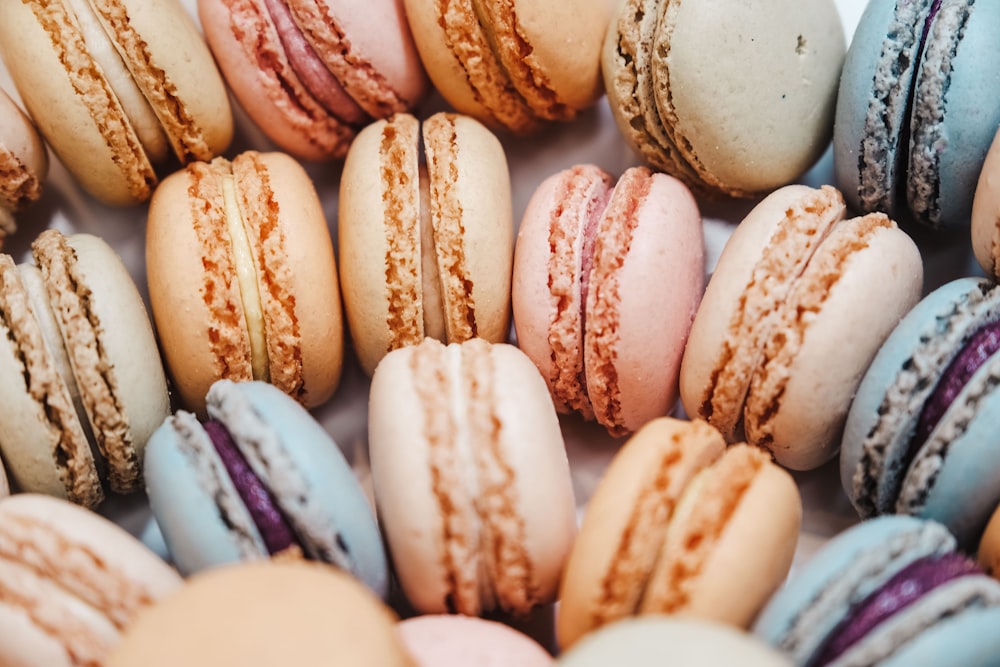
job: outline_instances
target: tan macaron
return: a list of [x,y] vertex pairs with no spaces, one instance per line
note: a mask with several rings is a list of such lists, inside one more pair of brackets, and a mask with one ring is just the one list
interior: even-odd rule
[[426,335],[445,342],[460,342],[476,336],[497,343],[507,339],[510,317],[510,291],[513,254],[513,230],[510,177],[504,150],[495,136],[476,120],[462,115],[438,113],[425,120],[422,127],[414,116],[402,113],[370,125],[359,134],[347,155],[341,180],[339,219],[340,270],[345,306],[354,346],[364,370],[370,375],[381,358],[392,349],[419,343]]
[[0,249],[5,237],[17,231],[13,215],[40,198],[48,169],[48,158],[46,148],[32,122],[6,93],[0,88]]
[[204,415],[205,394],[216,379],[269,381],[310,408],[330,398],[340,379],[343,353],[343,332],[339,286],[331,236],[313,183],[299,163],[285,154],[246,151],[230,161],[218,157],[210,163],[195,162],[164,180],[150,202],[146,242],[147,275],[151,304],[167,366],[186,406]]
[[122,205],[148,200],[161,172],[171,163],[211,158],[227,148],[233,134],[233,122],[226,90],[211,55],[195,23],[177,0],[146,2],[139,0],[57,0],[50,2],[0,2],[0,52],[27,109],[48,143],[84,188],[105,203]]

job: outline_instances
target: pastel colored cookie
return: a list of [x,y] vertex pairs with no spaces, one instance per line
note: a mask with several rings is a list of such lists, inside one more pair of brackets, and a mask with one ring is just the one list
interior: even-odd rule
[[299,163],[285,154],[247,151],[233,158],[193,163],[164,180],[150,203],[146,234],[146,267],[152,311],[158,326],[164,359],[185,406],[203,416],[205,394],[216,379],[269,381],[308,407],[319,405],[330,397],[339,383],[343,357],[343,327],[338,279],[332,241],[321,203],[311,180]]
[[275,665],[315,665],[335,663],[347,667],[412,667],[412,663],[395,631],[395,615],[368,590],[334,568],[315,563],[264,561],[215,568],[190,577],[184,587],[138,616],[107,662],[109,667],[154,667],[184,665],[191,667],[263,667]]
[[941,286],[921,300],[886,339],[860,385],[847,419],[840,459],[841,480],[846,493],[862,517],[894,512],[929,517],[946,525],[964,548],[974,549],[990,515],[1000,501],[1000,439],[997,435],[1000,394],[994,389],[1000,365],[1000,289],[986,279],[962,278]]
[[91,507],[100,504],[105,494],[102,477],[111,492],[126,493],[142,489],[142,455],[148,438],[170,411],[167,385],[154,334],[141,297],[121,259],[105,241],[87,234],[63,235],[54,229],[42,232],[32,244],[33,263],[15,264],[10,255],[0,255],[0,402],[0,449],[14,490],[45,493]]
[[919,298],[923,277],[922,257],[912,239],[884,214],[874,214],[846,220],[842,194],[827,185],[817,189],[795,184],[776,191],[756,205],[727,241],[696,315],[682,361],[680,379],[681,400],[688,415],[708,420],[731,442],[742,440],[769,449],[779,464],[798,470],[814,469],[837,454],[848,409],[861,378],[885,337]]
[[291,555],[331,563],[359,578],[381,597],[387,594],[386,558],[371,506],[344,456],[319,423],[298,403],[268,383],[219,381],[212,385],[207,397],[208,420],[201,424],[192,413],[180,411],[168,418],[153,435],[147,448],[145,478],[150,505],[174,562],[184,574],[231,562]]
[[612,113],[626,142],[650,165],[678,177],[700,195],[750,196],[791,182],[808,170],[826,149],[832,134],[837,86],[846,45],[837,4],[832,0],[772,0],[764,4],[730,0],[707,3],[675,0],[628,0],[621,2],[603,43],[602,70]]
[[178,0],[151,2],[139,0],[58,0],[54,2],[29,1],[0,3],[0,54],[30,114],[49,145],[84,188],[106,204],[124,205],[147,201],[162,174],[179,162],[210,159],[227,148],[233,135],[233,123],[226,88],[197,26]]
[[701,216],[691,192],[677,179],[639,167],[627,169],[618,181],[594,165],[579,165],[550,176],[538,186],[527,206],[516,240],[512,288],[512,304],[518,345],[529,355],[547,381],[558,411],[579,411],[586,419],[595,419],[616,436],[634,431],[649,420],[669,413],[677,402],[680,361],[693,317],[703,291],[705,267]]
[[576,533],[575,504],[568,462],[559,423],[544,381],[528,358],[514,346],[475,339],[447,346],[430,337],[420,344],[395,350],[384,357],[372,379],[369,406],[369,445],[375,496],[381,525],[403,594],[418,612],[476,615],[496,609],[520,615],[555,600],[562,568]]
[[104,664],[125,630],[145,608],[179,589],[183,583],[178,574],[125,530],[100,515],[56,498],[33,494],[19,494],[0,501],[0,637],[0,664],[24,667],[63,667]]
[[558,643],[565,650],[600,627],[632,615],[675,614],[701,618],[747,627],[771,594],[782,584],[791,566],[801,522],[802,504],[795,481],[762,450],[742,444],[727,448],[721,434],[703,421],[688,422],[665,417],[649,422],[616,453],[589,502],[561,581],[557,626]]
[[0,250],[5,238],[16,231],[16,224],[13,216],[40,198],[48,170],[48,156],[46,148],[33,123],[6,93],[0,88]]
[[603,92],[599,63],[600,48],[609,18],[612,3],[604,0],[570,3],[541,0],[460,0],[445,3],[432,0],[404,0],[407,15],[421,59],[435,87],[455,110],[474,117],[494,128],[505,128],[521,135],[537,131],[544,121],[569,121],[597,101]]
[[869,2],[858,24],[845,61],[838,96],[834,134],[834,164],[837,183],[852,207],[863,212],[881,211],[901,221],[911,219],[933,228],[968,227],[975,187],[987,150],[1000,122],[1000,107],[982,103],[1000,93],[1000,47],[995,39],[995,27],[1000,19],[1000,4],[970,0],[874,0]]
[[534,639],[500,622],[474,617],[450,614],[429,614],[406,619],[397,624],[397,630],[407,650],[414,659],[418,667],[463,667],[469,665],[480,667],[506,667],[514,664],[520,667],[551,667],[554,659]]
[[246,113],[278,147],[298,157],[313,160],[343,157],[357,131],[373,120],[413,109],[424,98],[429,86],[409,30],[401,0],[372,0],[362,3],[339,0],[197,0],[198,12],[209,45],[230,87]]
[[1000,579],[1000,504],[991,515],[981,536],[976,555],[977,561],[986,572],[995,578]]
[[605,667],[609,665],[627,665],[631,667],[658,667],[664,664],[683,665],[687,667],[715,667],[719,665],[736,664],[746,667],[790,667],[791,663],[787,658],[747,633],[723,624],[698,619],[656,615],[651,615],[617,621],[593,632],[560,656],[556,663],[561,667]]
[[971,216],[971,239],[973,252],[979,264],[987,275],[997,279],[1000,275],[1000,129],[998,129],[984,160],[974,193]]
[[382,357],[392,349],[419,343],[426,335],[445,342],[460,342],[476,336],[495,343],[507,340],[510,318],[510,282],[513,247],[513,230],[510,177],[504,150],[497,138],[480,123],[466,116],[439,112],[422,122],[403,113],[365,127],[351,147],[341,176],[338,226],[340,267],[345,309],[354,347],[363,369],[370,375]]
[[754,625],[754,633],[791,657],[795,665],[898,665],[931,664],[994,665],[1000,648],[1000,637],[994,631],[977,631],[1000,618],[1000,583],[984,574],[970,558],[956,550],[954,537],[940,524],[911,517],[887,516],[863,522],[835,536],[772,598]]

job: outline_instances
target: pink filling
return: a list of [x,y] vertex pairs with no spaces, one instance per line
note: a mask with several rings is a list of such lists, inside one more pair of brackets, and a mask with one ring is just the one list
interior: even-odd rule
[[310,94],[330,113],[346,123],[359,125],[367,122],[369,117],[347,92],[318,56],[295,22],[284,0],[264,0],[292,68]]
[[[586,204],[585,219],[581,231],[583,238],[581,249],[581,265],[580,269],[581,283],[580,309],[581,331],[586,331],[586,309],[589,290],[590,278],[594,260],[594,252],[599,224],[610,200],[613,190],[600,181],[591,184],[591,195]],[[581,387],[586,387],[585,360],[579,379]]]

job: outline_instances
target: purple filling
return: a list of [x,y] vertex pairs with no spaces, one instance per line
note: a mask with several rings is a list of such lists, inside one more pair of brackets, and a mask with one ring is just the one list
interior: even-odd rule
[[271,555],[281,552],[296,543],[293,532],[278,508],[274,498],[251,468],[241,453],[225,427],[217,421],[210,420],[205,423],[204,427],[221,459],[237,491],[252,517]]
[[994,354],[1000,350],[1000,320],[987,324],[975,332],[959,353],[951,362],[943,373],[934,390],[925,403],[920,413],[909,451],[910,461],[913,458],[938,424],[944,414],[976,371]]
[[975,562],[958,552],[952,552],[936,558],[927,557],[916,560],[899,572],[860,603],[854,606],[846,618],[827,638],[810,663],[811,667],[818,667],[828,664],[838,658],[880,624],[891,616],[907,607],[940,585],[963,576],[982,574],[981,570]]
[[943,0],[934,0],[929,10],[923,26],[923,30],[921,36],[918,54],[918,58],[923,55],[924,48],[931,29],[931,26],[935,17],[939,11]]

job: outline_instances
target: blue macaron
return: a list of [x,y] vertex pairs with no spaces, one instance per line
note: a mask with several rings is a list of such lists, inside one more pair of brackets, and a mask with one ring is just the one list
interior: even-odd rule
[[[753,626],[754,633],[792,658],[794,664],[815,667],[831,664],[939,664],[992,665],[1000,652],[1000,632],[965,633],[971,628],[977,628],[1000,613],[1000,583],[982,572],[972,559],[957,550],[953,536],[938,522],[892,514],[857,524],[833,538],[769,601]],[[968,661],[927,661],[927,655],[948,655],[951,650]],[[913,655],[923,656],[914,663]]]
[[973,550],[991,514],[1000,501],[1000,391],[995,390],[1000,370],[1000,287],[986,279],[964,278],[947,283],[927,295],[901,321],[884,342],[862,380],[848,413],[840,454],[841,483],[862,518],[890,512],[933,518],[947,526],[962,546]]
[[1000,105],[990,103],[1000,95],[1000,42],[996,38],[996,26],[1000,24],[1000,3],[983,0],[871,0],[863,13],[847,53],[841,76],[834,126],[834,161],[836,182],[850,205],[861,212],[882,211],[901,221],[914,220],[933,228],[968,227],[978,174],[1000,121]]
[[359,482],[336,443],[306,409],[269,383],[219,381],[213,384],[207,395],[208,421],[202,423],[191,413],[180,411],[166,419],[147,444],[144,472],[150,505],[171,556],[181,573],[187,574],[221,564],[282,554],[328,562],[350,572],[383,598],[388,593],[387,559],[372,509]]

